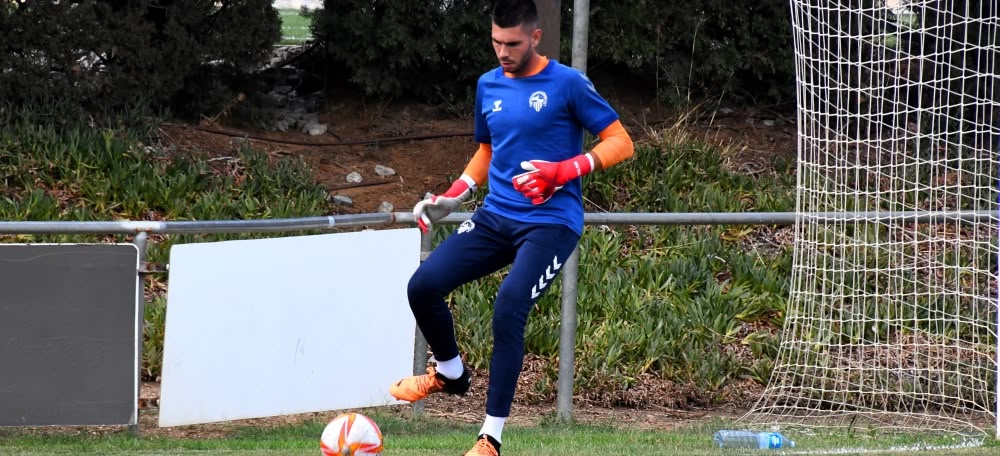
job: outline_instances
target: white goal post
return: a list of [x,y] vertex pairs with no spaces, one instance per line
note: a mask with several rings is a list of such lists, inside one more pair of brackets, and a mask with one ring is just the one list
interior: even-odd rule
[[[841,427],[877,432],[953,433],[981,437],[998,430],[998,271],[998,168],[1000,164],[1000,0],[791,0],[796,66],[798,121],[798,184],[792,284],[778,353],[769,385],[744,420],[794,427]],[[889,214],[902,212],[943,214],[920,224],[911,218],[837,217],[830,214]]]

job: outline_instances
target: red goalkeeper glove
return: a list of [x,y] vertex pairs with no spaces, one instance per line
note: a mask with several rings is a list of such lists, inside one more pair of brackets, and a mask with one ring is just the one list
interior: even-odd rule
[[430,230],[432,224],[438,222],[456,209],[471,196],[477,185],[471,177],[463,175],[453,183],[449,189],[442,195],[435,195],[425,199],[416,204],[413,210],[414,219],[425,234]]
[[521,168],[527,171],[514,177],[512,181],[515,189],[531,200],[534,205],[544,204],[553,194],[568,182],[593,171],[593,163],[589,155],[580,155],[557,163],[539,160],[526,161],[521,163]]

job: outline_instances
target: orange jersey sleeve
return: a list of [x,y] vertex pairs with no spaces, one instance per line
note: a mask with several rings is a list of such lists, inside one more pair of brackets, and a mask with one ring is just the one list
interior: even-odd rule
[[632,157],[634,153],[634,145],[630,136],[619,120],[617,120],[597,134],[601,141],[590,151],[590,155],[594,160],[595,170],[603,170]]
[[468,164],[463,173],[473,179],[480,188],[486,183],[490,164],[492,157],[492,147],[490,144],[480,143],[479,147],[475,154]]

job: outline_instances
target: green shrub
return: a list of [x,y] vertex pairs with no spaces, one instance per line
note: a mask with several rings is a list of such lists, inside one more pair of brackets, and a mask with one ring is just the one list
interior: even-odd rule
[[[631,1],[593,0],[591,6],[588,59],[592,65],[611,64],[626,68],[639,80],[655,85],[660,99],[671,104],[695,102],[708,97],[723,97],[736,101],[787,101],[794,95],[794,64],[789,1],[765,0],[757,2],[733,2],[714,0],[695,2],[680,2],[664,0]],[[564,14],[563,31],[570,30],[572,14]]]
[[312,13],[311,35],[325,43],[331,68],[342,69],[331,71],[335,81],[345,81],[360,87],[367,95],[388,96],[414,96],[428,101],[443,96],[448,98],[463,97],[473,89],[477,77],[496,64],[489,41],[489,6],[485,0],[461,0],[449,2],[416,2],[408,0],[346,0],[325,2],[324,8]]
[[144,304],[144,321],[141,372],[143,378],[155,380],[161,375],[162,371],[166,315],[166,296],[158,296]]
[[[661,100],[671,103],[698,101],[710,96],[742,100],[786,101],[792,98],[794,69],[790,14],[788,1],[738,2],[711,1],[686,3],[661,0],[623,2],[606,0],[591,1],[588,56],[590,67],[610,66],[623,77],[655,87]],[[351,83],[372,96],[415,96],[425,99],[467,100],[478,76],[497,65],[489,40],[490,0],[468,0],[449,2],[413,2],[405,0],[350,0],[325,3],[325,9],[313,12],[312,33],[325,44],[329,56],[328,71],[335,83]],[[559,59],[570,64],[573,20],[572,2],[563,2],[561,33],[562,50]]]
[[[131,131],[114,129],[56,129],[50,126],[18,122],[9,126],[8,134],[0,137],[0,174],[7,176],[5,190],[0,196],[0,220],[76,220],[80,221],[116,219],[219,220],[297,217],[321,215],[328,210],[326,190],[312,178],[311,173],[303,163],[290,159],[275,160],[265,152],[241,145],[235,146],[226,160],[207,161],[195,156],[171,153],[146,145],[146,139]],[[175,236],[165,236],[162,242],[151,244],[150,261],[163,261]],[[230,238],[234,235],[191,235],[188,240]]]
[[280,19],[268,0],[140,0],[84,0],[55,2],[39,0],[25,0],[0,7],[0,54],[5,56],[0,73],[0,98],[9,102],[35,104],[49,100],[69,99],[89,110],[121,109],[142,102],[175,109],[179,114],[194,115],[216,109],[246,84],[245,75],[255,70],[269,55],[271,46],[280,39]]

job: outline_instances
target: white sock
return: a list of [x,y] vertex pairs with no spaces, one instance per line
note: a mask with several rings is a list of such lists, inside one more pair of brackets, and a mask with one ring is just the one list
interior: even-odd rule
[[487,415],[484,422],[483,426],[480,431],[480,434],[485,434],[494,438],[497,442],[502,443],[501,436],[506,417],[496,417]]
[[464,368],[463,363],[460,357],[457,356],[449,360],[443,361],[437,361],[436,367],[436,371],[445,377],[452,380],[458,379],[464,372]]

